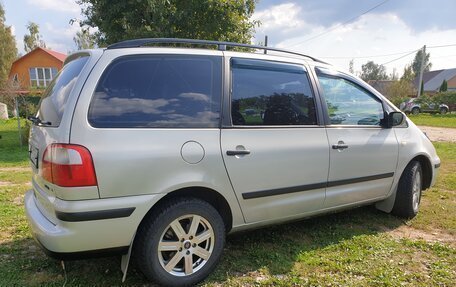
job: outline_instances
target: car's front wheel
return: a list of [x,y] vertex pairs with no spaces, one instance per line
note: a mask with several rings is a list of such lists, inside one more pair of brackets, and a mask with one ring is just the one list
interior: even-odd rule
[[440,109],[440,114],[446,114],[448,111],[448,109],[444,107],[443,107],[441,108]]
[[418,115],[420,113],[420,109],[417,107],[416,107],[412,109],[411,112],[413,115]]
[[221,256],[225,239],[225,227],[222,218],[213,206],[202,200],[191,198],[185,198],[171,201],[161,208],[159,212],[148,217],[138,230],[137,239],[134,244],[136,263],[141,270],[149,279],[168,286],[188,286],[193,285],[205,279],[215,268]]
[[422,188],[422,181],[423,177],[421,165],[418,161],[413,161],[408,164],[403,173],[399,181],[398,188],[396,195],[395,203],[392,212],[394,215],[405,218],[412,218],[416,216],[418,212],[421,200]]

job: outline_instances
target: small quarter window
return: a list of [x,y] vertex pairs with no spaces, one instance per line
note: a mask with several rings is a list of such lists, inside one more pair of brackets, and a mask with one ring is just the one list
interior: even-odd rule
[[231,108],[232,121],[233,125],[263,126],[286,125],[313,125],[317,124],[316,117],[314,97],[311,89],[306,71],[303,66],[290,64],[257,60],[239,59],[235,58],[231,60],[232,72],[232,85]]
[[81,56],[71,61],[65,65],[61,71],[57,74],[52,82],[45,77],[51,75],[42,70],[42,73],[38,74],[38,68],[32,68],[38,76],[37,81],[41,75],[41,79],[46,79],[47,87],[40,102],[39,117],[43,122],[50,122],[50,126],[58,127],[60,123],[64,113],[67,101],[68,100],[72,90],[77,81],[82,70],[89,58],[89,56]]
[[102,128],[195,128],[219,127],[221,88],[221,57],[199,56],[141,55],[121,57],[110,64],[101,77],[94,94],[89,109],[88,120],[92,126]]
[[331,124],[334,125],[368,125],[379,126],[381,121],[384,117],[383,107],[381,101],[356,84],[343,78],[321,74],[318,77],[324,96],[326,102]]

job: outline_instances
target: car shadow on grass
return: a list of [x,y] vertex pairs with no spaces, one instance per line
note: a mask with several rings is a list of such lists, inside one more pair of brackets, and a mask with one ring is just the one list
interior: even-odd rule
[[333,245],[360,235],[373,235],[394,229],[404,224],[403,220],[377,210],[372,205],[360,208],[299,221],[235,234],[228,236],[225,251],[219,266],[206,282],[211,283],[219,283],[227,280],[231,277],[241,276],[256,272],[260,269],[266,269],[270,275],[275,275],[279,277],[291,271],[299,255],[306,252],[323,249],[328,246]]
[[[343,212],[322,216],[300,221],[232,234],[228,236],[225,249],[219,265],[213,273],[204,283],[211,284],[222,284],[228,282],[230,278],[254,273],[261,269],[267,269],[270,275],[282,275],[291,271],[298,255],[308,251],[317,250],[333,245],[360,235],[371,235],[380,233],[387,229],[394,229],[403,225],[403,221],[395,217],[376,210],[372,205]],[[49,258],[39,249],[32,238],[4,242],[0,244],[1,257],[0,274],[4,274],[0,279],[0,285],[61,286],[66,282],[66,286],[111,286],[115,285],[132,286],[156,286],[147,280],[139,270],[134,262],[130,265],[126,282],[121,285],[120,257],[116,257],[71,261],[65,261],[65,273],[59,261]]]

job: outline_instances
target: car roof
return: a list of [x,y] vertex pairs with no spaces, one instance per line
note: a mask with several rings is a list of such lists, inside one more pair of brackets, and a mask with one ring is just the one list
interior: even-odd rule
[[143,47],[149,47],[152,45],[156,46],[161,44],[165,44],[169,46],[171,44],[187,44],[201,47],[216,46],[218,50],[222,51],[226,51],[227,47],[238,48],[261,50],[268,51],[272,51],[295,56],[304,57],[316,62],[323,64],[328,64],[327,62],[311,56],[297,52],[287,50],[273,47],[245,44],[239,43],[218,41],[202,40],[187,39],[175,38],[143,38],[139,39],[128,40],[109,45],[106,49],[110,50],[111,49],[134,48]]

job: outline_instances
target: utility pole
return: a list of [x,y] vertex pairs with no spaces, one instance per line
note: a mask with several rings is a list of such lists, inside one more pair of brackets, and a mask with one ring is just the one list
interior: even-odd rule
[[[264,46],[267,47],[268,45],[268,37],[269,36],[265,35]],[[264,53],[265,54],[267,54],[267,50],[265,48]]]
[[424,64],[426,55],[426,45],[424,45],[422,49],[422,56],[421,61],[420,72],[418,86],[418,91],[417,98],[420,97],[420,96],[422,92],[422,84],[424,68]]

